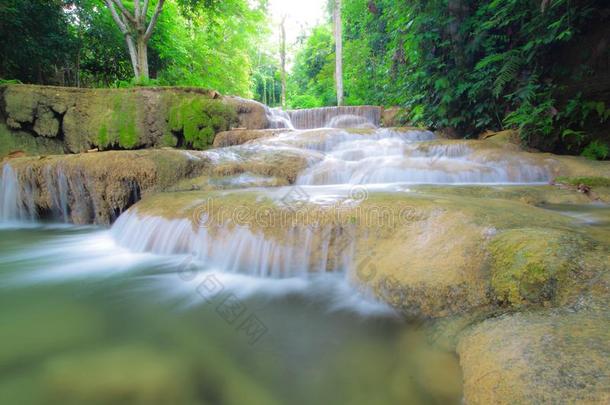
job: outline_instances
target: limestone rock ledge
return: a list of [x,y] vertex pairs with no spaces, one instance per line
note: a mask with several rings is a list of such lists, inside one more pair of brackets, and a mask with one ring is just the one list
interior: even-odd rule
[[236,127],[255,129],[268,128],[267,107],[255,101],[220,95],[215,91],[191,88],[84,89],[25,85],[2,85],[0,89],[0,144],[0,157],[16,150],[24,150],[30,154],[47,153],[50,146],[54,153],[78,153],[95,148],[102,150],[127,149],[136,149],[165,146],[204,149],[211,146],[216,133]]
[[[182,179],[199,175],[209,163],[205,158],[195,156],[190,153],[176,150],[147,150],[143,151],[115,151],[68,155],[60,155],[11,159],[4,163],[0,185],[6,196],[2,203],[1,211],[12,219],[19,218],[24,219],[47,218],[80,224],[110,224],[125,210],[150,192],[164,190]],[[7,197],[11,192],[18,194],[14,200]]]

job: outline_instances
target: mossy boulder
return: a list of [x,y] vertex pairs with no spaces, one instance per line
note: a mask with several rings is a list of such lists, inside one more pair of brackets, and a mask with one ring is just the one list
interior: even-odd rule
[[219,132],[227,130],[238,122],[237,112],[232,107],[217,100],[206,100],[195,98],[183,100],[175,104],[170,106],[168,128],[173,134],[181,134],[184,140],[184,146],[196,149],[204,149],[212,145],[215,135]]
[[494,237],[490,244],[489,249],[491,256],[491,285],[496,299],[513,307],[519,307],[533,303],[542,303],[552,301],[569,276],[569,272],[576,271],[581,252],[587,249],[588,242],[580,235],[566,231],[545,228],[521,228],[505,231]]
[[51,138],[57,136],[59,132],[59,128],[60,124],[53,111],[49,107],[43,106],[39,106],[36,116],[37,117],[34,125],[33,129],[38,135]]
[[493,404],[538,403],[561,404],[584,403],[608,403],[610,399],[610,380],[607,371],[610,367],[610,354],[607,349],[610,338],[610,319],[606,311],[578,311],[565,309],[528,313],[519,313],[486,320],[466,330],[463,334],[457,347],[464,378],[464,401],[469,404]]

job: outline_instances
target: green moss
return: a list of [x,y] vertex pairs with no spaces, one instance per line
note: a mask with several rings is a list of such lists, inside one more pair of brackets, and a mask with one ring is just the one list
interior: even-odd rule
[[118,142],[120,147],[127,149],[131,149],[138,144],[138,135],[136,127],[136,109],[135,102],[132,97],[120,93],[115,97],[112,123],[118,134]]
[[170,107],[168,118],[168,126],[171,131],[175,133],[181,133],[184,137],[186,147],[198,149],[204,149],[212,145],[216,133],[228,130],[233,123],[237,122],[237,114],[233,107],[226,105],[219,101],[199,98],[192,98],[183,100]]
[[176,147],[178,142],[177,138],[172,133],[168,132],[166,132],[163,136],[161,140],[161,145],[165,147]]
[[37,137],[33,137],[28,133],[17,131],[11,131],[2,123],[0,123],[0,158],[8,155],[9,153],[17,151],[22,151],[29,155],[41,155],[60,154],[64,153],[63,143],[55,138]]
[[491,242],[489,250],[491,254],[491,286],[497,299],[514,307],[519,307],[529,304],[550,301],[554,298],[559,285],[564,283],[568,272],[574,265],[578,253],[584,246],[583,241],[577,236],[564,231],[545,229],[526,228],[510,230],[502,233]]
[[108,124],[104,123],[100,126],[98,133],[98,145],[102,148],[108,145],[109,140],[108,137],[108,130],[107,125]]
[[5,91],[4,95],[5,109],[8,116],[14,120],[21,123],[34,123],[35,110],[41,95],[36,94],[21,86],[8,86]]
[[558,177],[555,179],[555,183],[572,185],[576,186],[583,185],[590,187],[610,187],[610,178],[604,177]]

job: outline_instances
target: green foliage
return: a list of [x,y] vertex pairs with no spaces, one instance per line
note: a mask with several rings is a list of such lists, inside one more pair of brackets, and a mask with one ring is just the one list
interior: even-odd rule
[[336,96],[334,82],[335,56],[332,31],[329,25],[325,24],[315,28],[296,54],[294,67],[288,83],[288,103],[291,108],[305,108],[329,105],[336,105]]
[[[235,110],[231,107],[215,100],[205,100],[198,98],[183,100],[181,102],[170,107],[168,128],[174,134],[166,133],[166,141],[173,144],[172,135],[175,134],[181,134],[184,140],[184,144],[187,148],[204,149],[208,148],[213,142],[216,133],[230,129],[233,124],[237,122],[237,115]],[[179,145],[178,141],[174,142]]]
[[[215,89],[223,93],[252,97],[253,56],[262,37],[268,33],[266,0],[167,0],[149,44],[149,65],[151,81],[146,83],[133,83],[133,72],[124,37],[101,0],[39,0],[35,1],[1,0],[0,12],[0,77],[16,79],[29,83],[92,87],[175,86],[192,86]],[[153,13],[155,1],[152,0],[148,13]],[[132,2],[125,1],[126,7],[132,9]]]
[[[567,0],[554,0],[541,7],[541,1],[519,0],[468,1],[464,0],[419,0],[404,2],[389,0],[344,0],[342,11],[344,26],[344,78],[347,104],[400,105],[411,111],[410,122],[437,128],[450,127],[465,136],[474,136],[485,130],[500,130],[506,127],[519,128],[523,138],[533,146],[544,148],[577,151],[590,140],[591,127],[608,119],[606,107],[598,101],[579,101],[566,104],[566,84],[574,83],[574,71],[589,72],[592,68],[577,64],[587,58],[566,60],[561,51],[567,47],[579,47],[587,30],[608,23],[602,19],[610,10],[599,1],[589,0],[574,2]],[[299,83],[297,94],[315,95],[325,105],[332,105],[334,100],[322,97],[315,85],[323,81],[318,72],[332,73],[335,65],[330,31],[325,24],[313,31],[296,59],[292,80]],[[327,30],[327,39],[322,42],[319,30]],[[591,54],[595,44],[586,42]],[[312,58],[317,50],[320,58]]]
[[63,64],[73,50],[75,44],[70,35],[67,15],[62,11],[63,1],[59,0],[42,0],[34,1],[12,0],[1,0],[0,5],[0,77],[15,79],[25,82],[48,82],[56,73],[54,67]]
[[271,107],[275,107],[281,105],[281,77],[279,61],[274,58],[271,52],[260,49],[254,59],[253,87],[252,91],[255,99]]
[[603,160],[608,158],[609,153],[609,149],[608,145],[597,140],[593,140],[587,147],[585,147],[581,155],[590,159],[595,160]]
[[160,58],[168,62],[167,66],[158,75],[160,85],[173,85],[192,86],[215,89],[223,93],[251,97],[252,93],[251,77],[253,67],[252,56],[257,53],[256,47],[267,32],[267,20],[265,3],[261,1],[230,0],[215,3],[214,7],[201,9],[199,13],[185,17],[177,6],[164,9],[163,17],[159,22],[159,30],[168,34],[154,36],[151,46],[158,49]]
[[309,94],[303,94],[305,95],[293,96],[290,102],[291,108],[296,108],[307,109],[311,108],[322,107],[323,105],[322,101],[314,96]]

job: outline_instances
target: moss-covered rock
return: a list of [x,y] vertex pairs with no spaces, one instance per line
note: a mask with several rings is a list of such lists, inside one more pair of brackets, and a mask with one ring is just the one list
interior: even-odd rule
[[491,256],[491,282],[494,295],[501,302],[516,307],[534,303],[540,303],[552,301],[565,284],[570,272],[577,270],[581,253],[587,249],[588,242],[580,235],[555,229],[533,228],[521,228],[506,231],[496,236],[490,244],[489,249]]
[[610,338],[610,319],[605,311],[552,310],[535,313],[520,313],[487,320],[476,325],[466,331],[461,338],[458,348],[464,379],[464,399],[467,404],[493,404],[540,403],[559,404],[584,403],[607,403],[610,399],[610,380],[607,371],[610,367],[610,354],[607,349]]
[[28,155],[39,155],[60,154],[64,154],[64,144],[59,138],[35,137],[28,133],[21,130],[9,130],[6,125],[0,122],[0,160],[12,153],[20,151]]
[[225,131],[238,122],[237,114],[233,107],[225,104],[218,100],[204,100],[196,98],[186,99],[170,106],[169,115],[168,129],[173,133],[183,137],[185,147],[197,149],[204,149],[212,145],[215,136],[218,132]]
[[38,135],[46,137],[54,137],[58,135],[59,129],[60,124],[53,111],[48,107],[44,106],[40,106],[37,111],[35,123],[33,129]]
[[556,178],[554,182],[557,184],[565,184],[567,185],[578,186],[582,185],[593,188],[602,187],[610,187],[610,177],[571,177],[561,176]]
[[7,125],[8,135],[16,134],[17,149],[25,149],[20,145],[26,144],[17,132],[28,134],[33,138],[59,138],[66,152],[77,153],[96,148],[101,150],[116,149],[136,149],[163,146],[175,146],[204,149],[210,146],[216,133],[236,126],[255,129],[266,128],[268,123],[264,106],[254,101],[222,96],[215,92],[201,89],[183,88],[86,89],[24,85],[2,85],[0,89],[0,120]]

